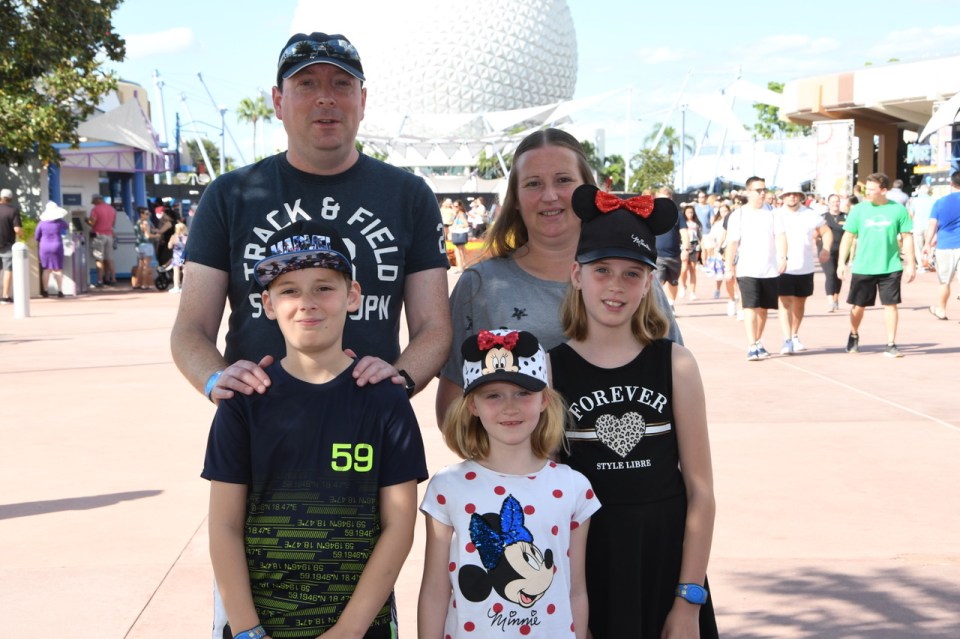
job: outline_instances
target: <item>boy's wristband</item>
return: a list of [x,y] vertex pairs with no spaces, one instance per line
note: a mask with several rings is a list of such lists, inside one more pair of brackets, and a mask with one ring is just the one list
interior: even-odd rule
[[234,639],[261,639],[267,635],[266,631],[260,624],[255,627],[235,635],[234,634]]
[[211,395],[214,388],[216,384],[223,372],[223,370],[218,370],[209,377],[207,381],[204,389],[204,393],[208,400],[213,401]]

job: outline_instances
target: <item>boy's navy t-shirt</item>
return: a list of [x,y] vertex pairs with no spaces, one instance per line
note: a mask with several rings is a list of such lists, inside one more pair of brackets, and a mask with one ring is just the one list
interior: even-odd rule
[[[350,598],[380,534],[379,489],[411,480],[424,481],[428,476],[423,445],[416,417],[403,388],[388,382],[358,387],[351,374],[355,363],[329,383],[315,385],[293,378],[277,363],[265,369],[273,382],[266,394],[238,395],[219,404],[210,433],[202,477],[207,479],[248,485],[245,545],[254,601],[262,624],[272,637],[302,636],[305,629],[325,630],[335,623]],[[395,613],[392,595],[372,624],[368,637],[389,637]]]

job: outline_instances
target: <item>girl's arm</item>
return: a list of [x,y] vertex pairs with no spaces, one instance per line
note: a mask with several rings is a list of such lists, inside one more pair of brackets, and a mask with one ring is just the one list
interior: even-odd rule
[[585,555],[589,524],[589,518],[571,532],[569,554],[571,581],[571,605],[576,639],[587,639],[589,635],[588,623],[589,619],[588,599],[585,578]]
[[352,596],[336,624],[325,633],[323,637],[363,637],[372,622],[389,598],[401,568],[412,546],[417,509],[417,481],[411,480],[403,483],[384,487],[379,489],[381,528],[380,537],[368,559]]
[[418,603],[418,639],[439,639],[443,637],[446,616],[452,588],[449,574],[450,550],[453,532],[453,528],[439,522],[429,515],[425,515],[426,537],[424,567]]
[[[689,350],[674,343],[672,352],[673,362],[673,388],[684,388],[684,401],[673,403],[675,428],[677,432],[680,462],[688,501],[679,583],[704,584],[713,536],[715,508],[711,458],[708,435],[703,384],[696,361]],[[677,596],[665,623],[663,637],[698,637],[699,606]],[[673,589],[678,584],[664,584]]]
[[235,634],[253,628],[260,624],[253,600],[244,546],[244,527],[246,516],[247,485],[215,481],[211,481],[208,528],[210,555],[216,579],[231,628]]

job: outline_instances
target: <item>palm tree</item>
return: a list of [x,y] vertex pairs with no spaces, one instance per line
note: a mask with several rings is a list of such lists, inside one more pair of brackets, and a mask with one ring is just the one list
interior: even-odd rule
[[256,99],[246,98],[242,99],[236,111],[238,122],[247,122],[252,123],[254,134],[254,159],[257,159],[256,145],[257,133],[257,121],[270,122],[274,113],[273,109],[268,105],[262,92]]
[[[651,132],[644,140],[644,145],[651,145],[660,133],[660,129],[663,128],[663,132],[658,142],[657,146],[652,150],[659,150],[663,147],[666,147],[666,152],[668,157],[673,158],[676,151],[680,145],[680,137],[675,129],[671,126],[662,127],[662,124],[656,124]],[[695,151],[695,138],[689,134],[685,134],[683,147],[691,154]]]

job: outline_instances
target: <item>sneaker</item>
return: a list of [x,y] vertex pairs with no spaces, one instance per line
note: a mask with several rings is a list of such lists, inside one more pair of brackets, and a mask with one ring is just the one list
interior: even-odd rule
[[903,357],[903,353],[898,349],[896,345],[891,343],[887,345],[884,354],[887,357],[894,358],[898,358]]
[[794,354],[794,343],[790,338],[784,341],[783,346],[780,351],[780,355],[790,355]]
[[0,298],[0,304],[4,304],[4,305],[13,303],[13,299],[10,297],[4,297]]
[[177,287],[176,287],[169,289],[168,293],[170,293],[177,294],[181,292],[181,288]]
[[732,317],[736,316],[737,312],[737,306],[735,300],[728,300],[726,308],[726,313],[728,317]]
[[829,313],[834,313],[838,311],[839,305],[838,307],[838,302],[833,301],[829,301],[831,302],[828,302],[828,306],[826,312]]
[[691,291],[688,297],[688,301],[695,301],[697,298],[695,292]]
[[64,298],[65,296],[63,292],[59,290],[56,296],[58,298]]
[[857,334],[850,333],[848,337],[848,341],[846,347],[846,353],[859,353],[859,335]]
[[677,299],[683,299],[685,295],[685,288],[683,287],[679,287],[678,290],[677,295]]
[[756,346],[751,346],[748,350],[747,361],[758,361],[760,358],[759,352]]
[[91,288],[95,288],[99,289],[103,288],[103,284],[99,282],[98,282],[90,284]]
[[720,297],[720,290],[715,290],[713,293],[713,299],[719,299]]
[[794,335],[791,340],[794,352],[802,352],[807,350],[807,347],[799,340],[798,336]]
[[756,342],[756,346],[758,357],[761,359],[766,359],[770,357],[770,353],[766,350],[760,342]]

